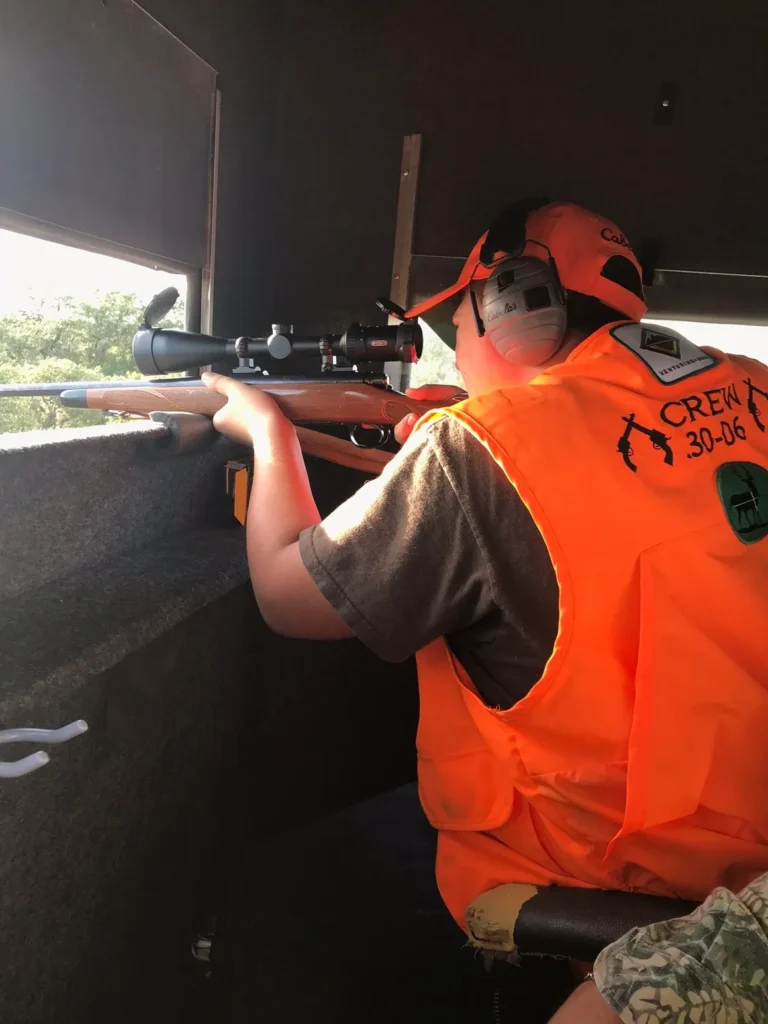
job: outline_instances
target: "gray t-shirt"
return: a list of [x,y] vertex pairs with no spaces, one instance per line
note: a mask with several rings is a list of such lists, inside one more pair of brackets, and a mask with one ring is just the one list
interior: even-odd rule
[[438,636],[445,636],[453,653],[468,672],[483,700],[492,707],[509,708],[526,694],[542,674],[555,642],[558,619],[558,586],[546,546],[525,505],[485,448],[457,420],[446,416],[410,439],[377,480],[367,483],[323,521],[300,534],[302,561],[320,590],[361,641],[386,661],[402,661]]

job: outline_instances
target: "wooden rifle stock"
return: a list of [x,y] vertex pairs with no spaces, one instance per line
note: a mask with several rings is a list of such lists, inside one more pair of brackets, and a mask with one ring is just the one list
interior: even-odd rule
[[[396,391],[373,384],[358,382],[297,380],[289,382],[260,383],[247,382],[273,397],[285,415],[295,422],[329,422],[355,424],[365,423],[392,426],[410,413],[422,414],[445,405],[446,401],[434,402],[418,401]],[[66,404],[146,415],[154,411],[190,412],[213,416],[226,402],[226,398],[198,383],[168,386],[137,383],[137,387],[105,388],[90,388],[74,393],[65,393]]]
[[[446,401],[418,401],[396,391],[374,384],[359,382],[297,380],[289,382],[259,383],[248,382],[248,386],[258,387],[274,398],[284,414],[293,421],[302,423],[323,422],[393,426],[410,413],[420,415],[451,403]],[[168,386],[137,383],[136,387],[90,388],[65,392],[62,396],[63,403],[70,406],[109,410],[141,415],[157,412],[189,412],[212,416],[227,402],[225,397],[205,387],[201,382]],[[393,454],[376,449],[359,447],[344,440],[300,427],[298,433],[302,449],[308,454],[368,472],[379,473]]]

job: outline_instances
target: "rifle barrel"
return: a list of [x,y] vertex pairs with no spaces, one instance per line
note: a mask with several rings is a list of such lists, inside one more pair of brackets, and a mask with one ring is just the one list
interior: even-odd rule
[[0,398],[6,398],[58,396],[67,391],[94,388],[103,388],[107,383],[111,389],[118,388],[133,388],[153,383],[161,383],[165,386],[173,386],[179,384],[189,384],[193,378],[165,378],[160,382],[139,380],[119,381],[82,381],[60,382],[43,382],[19,384],[0,384]]

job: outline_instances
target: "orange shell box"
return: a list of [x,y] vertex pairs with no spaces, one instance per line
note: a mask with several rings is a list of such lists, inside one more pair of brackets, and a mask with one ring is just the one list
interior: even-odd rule
[[233,498],[233,514],[241,525],[245,526],[252,479],[253,467],[253,462],[230,461],[225,464],[226,476],[226,493]]

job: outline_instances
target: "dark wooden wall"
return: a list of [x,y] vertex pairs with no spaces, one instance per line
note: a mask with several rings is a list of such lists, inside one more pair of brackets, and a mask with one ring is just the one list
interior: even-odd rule
[[[665,267],[768,274],[768,229],[762,188],[768,171],[768,136],[763,127],[768,81],[763,53],[768,27],[768,7],[760,0],[743,0],[735,5],[702,4],[696,0],[650,0],[638,8],[603,0],[530,4],[491,0],[478,7],[448,0],[375,4],[349,0],[284,0],[250,4],[242,0],[147,0],[151,11],[220,70],[223,101],[216,319],[220,331],[252,331],[280,318],[307,328],[340,326],[352,318],[376,315],[371,299],[389,288],[401,142],[404,133],[422,132],[424,143],[416,248],[421,252],[457,255],[467,250],[493,213],[508,200],[537,191],[585,203],[618,220],[633,240],[659,239]],[[680,84],[673,124],[653,124],[659,88],[665,80]]]

